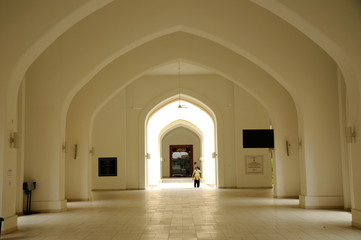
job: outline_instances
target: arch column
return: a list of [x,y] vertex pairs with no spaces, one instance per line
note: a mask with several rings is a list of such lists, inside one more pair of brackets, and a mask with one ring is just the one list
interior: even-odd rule
[[[309,88],[300,89],[303,95],[302,113],[301,120],[302,126],[301,131],[302,153],[304,156],[302,163],[304,168],[301,185],[300,206],[307,208],[343,208],[344,204],[343,193],[342,169],[341,152],[339,110],[337,69],[335,63],[329,62],[334,67],[329,69],[328,78],[319,79],[317,85],[310,82]],[[319,91],[314,90],[322,86],[327,86],[327,94],[320,96]]]

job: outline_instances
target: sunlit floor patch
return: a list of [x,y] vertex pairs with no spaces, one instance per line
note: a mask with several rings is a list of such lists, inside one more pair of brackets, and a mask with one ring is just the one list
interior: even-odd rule
[[[160,189],[177,188],[194,188],[194,183],[192,182],[190,183],[162,183],[156,186],[152,186],[148,189]],[[199,188],[215,188],[215,186],[208,185],[204,183],[201,183]]]

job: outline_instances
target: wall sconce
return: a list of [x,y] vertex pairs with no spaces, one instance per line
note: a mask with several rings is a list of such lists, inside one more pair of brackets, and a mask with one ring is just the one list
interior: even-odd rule
[[12,148],[18,148],[18,132],[11,132],[10,134],[10,138],[9,140],[11,149]]
[[351,143],[355,141],[356,141],[356,132],[355,128],[351,127],[346,127],[346,141],[347,143]]
[[67,151],[67,144],[65,141],[62,145],[62,151],[66,153]]
[[151,159],[151,154],[150,153],[146,153],[145,157],[147,158],[145,159],[149,159],[147,160]]
[[95,149],[93,146],[89,151],[89,152],[91,155],[92,156],[96,155],[95,154]]
[[76,143],[74,146],[74,155],[73,156],[74,160],[77,159],[78,146]]
[[216,158],[217,157],[217,153],[215,152],[212,153],[212,158]]
[[286,144],[286,152],[288,157],[290,154],[290,147],[291,145],[288,141],[287,139]]

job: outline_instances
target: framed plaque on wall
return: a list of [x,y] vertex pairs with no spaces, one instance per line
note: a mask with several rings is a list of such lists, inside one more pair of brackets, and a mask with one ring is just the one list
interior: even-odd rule
[[247,155],[246,157],[245,155],[245,164],[246,174],[264,174],[263,165],[263,157],[262,155],[258,155],[254,156]]
[[101,177],[113,176],[117,176],[117,158],[115,157],[101,157],[103,158],[98,158],[98,176]]

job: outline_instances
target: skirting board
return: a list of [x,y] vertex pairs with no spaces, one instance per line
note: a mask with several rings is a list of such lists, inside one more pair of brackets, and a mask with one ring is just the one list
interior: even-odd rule
[[16,231],[17,229],[17,220],[18,216],[16,215],[15,215],[8,217],[4,217],[4,222],[2,222],[3,225],[2,230],[1,228],[3,234],[5,234]]
[[299,198],[300,202],[300,206],[303,208],[310,209],[343,209],[344,207],[344,201],[343,196],[306,196],[300,195]]
[[59,201],[35,201],[31,203],[31,211],[46,212],[59,212],[66,211],[67,207],[67,202],[66,200],[63,200]]
[[[272,189],[272,187],[217,187],[220,189],[246,189],[244,190],[249,189]],[[209,185],[209,186],[213,186],[212,185]],[[213,185],[214,186],[215,186],[217,185]]]
[[276,195],[278,196],[274,195],[274,198],[281,199],[299,199],[299,196],[297,195]]
[[67,202],[77,202],[88,201],[91,199],[87,198],[71,198],[69,199],[68,197]]
[[145,188],[131,188],[123,189],[125,188],[121,188],[119,189],[93,189],[90,191],[95,192],[100,192],[105,191],[103,192],[108,191],[120,191],[135,190],[145,190]]
[[352,209],[352,224],[353,226],[361,229],[361,210],[356,209]]

